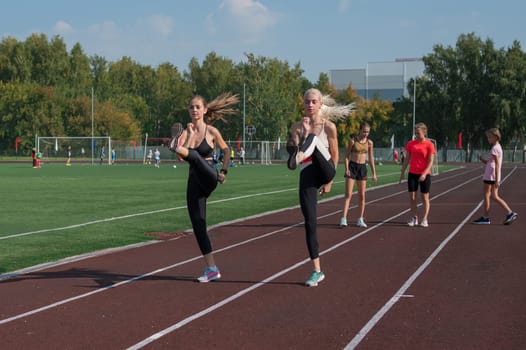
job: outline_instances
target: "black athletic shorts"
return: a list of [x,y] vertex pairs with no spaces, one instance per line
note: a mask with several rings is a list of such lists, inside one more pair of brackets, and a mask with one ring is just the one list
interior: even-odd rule
[[420,192],[423,193],[428,193],[430,192],[431,180],[431,175],[426,175],[426,177],[424,181],[420,182],[419,179],[421,175],[422,174],[417,174],[409,173],[408,176],[408,191],[411,192],[416,192],[420,186]]
[[350,174],[349,178],[359,181],[363,181],[367,180],[367,168],[365,163],[363,164],[358,163],[351,161],[349,161],[349,166]]

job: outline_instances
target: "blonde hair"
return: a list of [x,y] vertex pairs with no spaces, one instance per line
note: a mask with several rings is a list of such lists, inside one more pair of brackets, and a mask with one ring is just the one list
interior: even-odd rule
[[320,111],[321,116],[325,119],[334,121],[343,119],[347,117],[356,109],[354,103],[346,105],[338,105],[334,99],[329,95],[323,95],[319,89],[312,88],[307,90],[304,94],[304,100],[310,94],[314,94],[318,97],[322,104]]
[[420,129],[424,131],[424,133],[427,133],[427,128],[426,124],[425,124],[421,122],[415,125],[415,129]]
[[205,123],[212,124],[219,120],[220,120],[228,124],[228,120],[224,117],[227,115],[233,115],[237,113],[237,110],[229,107],[239,102],[239,98],[237,94],[233,95],[230,93],[223,93],[217,97],[213,100],[207,103],[206,99],[200,95],[195,95],[189,100],[199,99],[207,109],[205,116]]
[[492,135],[496,137],[497,141],[499,141],[500,143],[501,138],[501,134],[498,128],[491,128],[486,131],[486,135]]

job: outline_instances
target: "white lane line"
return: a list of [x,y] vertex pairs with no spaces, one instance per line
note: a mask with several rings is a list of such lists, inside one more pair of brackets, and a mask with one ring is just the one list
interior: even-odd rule
[[[102,219],[61,227],[51,228],[9,235],[0,237],[0,240],[3,240],[36,234],[67,230],[70,229],[74,229],[91,225],[126,219],[142,216],[177,210],[187,210],[187,205],[176,207],[137,213]],[[267,195],[277,194],[291,191],[296,189],[286,189],[274,191],[240,196],[210,201],[209,204],[213,204],[226,202],[249,198]]]
[[460,230],[476,211],[478,211],[482,204],[481,201],[475,208],[456,228],[435,250],[402,286],[366,324],[355,336],[351,341],[344,349],[347,350],[351,350],[356,348],[364,338],[380,320],[399,300],[413,283],[431,263],[434,259],[442,250],[446,245]]
[[[431,263],[436,257],[445,247],[451,239],[455,237],[460,230],[473,215],[479,210],[483,203],[482,200],[464,219],[448,237],[441,242],[441,243],[426,260],[409,278],[402,286],[384,305],[367,323],[355,336],[351,341],[343,350],[351,350],[356,348],[367,334],[371,331],[384,315],[399,301],[400,297],[404,295],[407,290]],[[505,178],[502,182],[504,183],[507,179],[510,176],[515,172],[516,168],[514,168]]]
[[126,348],[132,350],[139,349],[174,331],[197,319],[210,313],[254,290],[291,271],[310,261],[310,259],[305,259],[297,263],[255,284],[236,293],[225,299],[182,320],[163,330],[152,335],[138,343]]
[[[38,234],[74,229],[97,224],[104,223],[136,217],[161,213],[171,211],[187,209],[187,206],[182,206],[162,209],[119,216],[117,217],[106,218],[82,223],[65,226],[38,230],[8,235],[6,236],[0,236],[0,240],[3,240]],[[214,200],[208,202],[208,205],[250,198],[261,196],[278,194],[297,190],[297,188],[290,188],[288,189],[278,190],[274,191],[252,194],[229,198]],[[381,185],[373,188],[374,189],[384,187],[392,184]],[[381,176],[393,175],[392,173]],[[337,197],[332,197],[328,199],[334,199]]]
[[[197,260],[202,258],[202,256],[196,256],[189,259],[155,270],[145,274],[134,277],[130,279],[119,282],[115,284],[69,298],[35,309],[4,319],[0,320],[0,325],[7,323],[45,311],[65,304],[97,294],[107,290],[115,288],[165,271],[177,267]],[[301,225],[304,223],[302,222],[301,222],[287,226],[281,228],[256,237],[221,248],[214,251],[216,254],[225,251],[256,241]],[[323,218],[335,214],[335,212],[318,217]],[[393,196],[389,195],[378,199],[378,201]]]
[[[65,264],[103,255],[113,252],[136,248],[160,242],[156,241],[148,241],[128,245],[122,247],[110,248],[63,259],[57,261],[49,262],[15,271],[9,272],[4,274],[0,274],[0,281],[6,279],[15,277],[22,274],[30,273],[44,269],[59,266]],[[290,207],[274,210],[250,216],[223,222],[209,226],[209,230],[219,227],[231,224],[278,213],[300,207],[298,205]],[[457,173],[452,176],[441,179],[433,182],[437,183],[448,180],[461,175],[467,174],[473,170],[470,171]],[[367,188],[366,191],[368,192],[395,185],[392,183]],[[343,198],[343,194],[319,200],[319,203],[322,203]],[[27,235],[35,233],[43,233],[65,229],[67,228],[54,228],[54,229],[35,231],[31,233],[20,234]],[[148,213],[157,213],[170,210],[176,210],[184,207],[168,208]],[[366,203],[370,204],[390,197],[389,195],[378,200],[373,200]],[[98,223],[96,222],[75,225],[79,227],[84,226],[89,224]],[[214,204],[226,200],[210,201],[209,204]],[[395,196],[406,191],[402,191],[392,194],[391,197]],[[263,194],[256,194],[254,195],[247,195],[243,198],[249,198],[252,196],[261,195]],[[144,214],[140,213],[138,214],[131,214],[126,217],[130,217]],[[462,170],[464,169],[455,169],[448,172]],[[354,205],[349,208],[354,209],[358,205]],[[274,194],[275,192],[262,193],[264,194]],[[285,192],[290,190],[288,189],[277,192]],[[332,213],[335,215],[342,210]],[[10,235],[11,238],[19,235]],[[191,230],[186,231],[191,233]],[[125,217],[120,217],[124,219]]]
[[[139,349],[180,328],[185,325],[214,311],[229,303],[279,277],[288,272],[309,262],[310,262],[310,259],[305,259],[269,277],[264,280],[244,289],[229,297],[224,299],[219,302],[188,317],[156,333],[127,348],[129,350],[135,350]],[[410,211],[410,209],[407,209],[347,239],[319,253],[320,257],[366,234],[372,230]],[[468,180],[433,197],[431,200],[438,198],[467,184],[473,181],[479,177],[479,176]],[[404,294],[404,290],[394,294],[399,297]],[[333,213],[325,215],[328,216],[333,215],[331,214]]]
[[[109,286],[104,287],[96,290],[69,298],[35,309],[7,318],[0,320],[0,325],[4,324],[26,317],[78,300],[121,286],[128,284],[134,281],[142,279],[165,271],[194,261],[203,258],[200,256],[195,256],[195,257],[155,270],[151,272],[128,279]],[[303,224],[303,221],[265,234],[225,247],[219,249],[215,251],[217,253],[231,249],[287,230],[291,228],[299,226]],[[321,255],[333,250],[340,246],[357,238],[360,237],[374,228],[399,216],[409,211],[410,210],[406,210],[401,213],[371,227],[337,245],[319,254]],[[371,203],[381,201],[396,195],[406,192],[407,191],[399,191],[399,192],[382,197],[369,202]],[[328,214],[319,217],[322,218],[333,215],[340,212],[341,210]],[[464,184],[462,184],[446,191],[449,192]],[[301,262],[293,266],[300,264],[301,265],[306,262]]]

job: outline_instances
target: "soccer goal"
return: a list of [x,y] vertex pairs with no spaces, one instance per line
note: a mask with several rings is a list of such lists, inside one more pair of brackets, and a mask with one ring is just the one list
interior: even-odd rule
[[112,148],[111,137],[107,136],[81,137],[77,137],[37,136],[37,152],[40,152],[43,156],[44,160],[53,161],[59,161],[67,158],[68,149],[70,146],[73,160],[89,161],[90,159],[93,164],[95,159],[96,159],[100,162],[111,164],[111,152]]
[[[435,155],[432,167],[432,175],[438,175],[439,173],[438,159],[438,155],[435,153]],[[438,152],[437,141],[433,139],[427,139],[430,141],[434,144],[435,152],[437,152]]]
[[272,164],[271,160],[271,156],[270,141],[262,141],[261,144],[261,164],[268,165]]

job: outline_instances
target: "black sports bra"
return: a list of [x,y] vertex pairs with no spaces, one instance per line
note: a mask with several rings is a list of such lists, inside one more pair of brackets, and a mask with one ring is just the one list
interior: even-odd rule
[[204,158],[207,158],[212,157],[214,150],[206,141],[207,128],[206,126],[204,138],[201,143],[195,149],[198,153],[198,154]]

